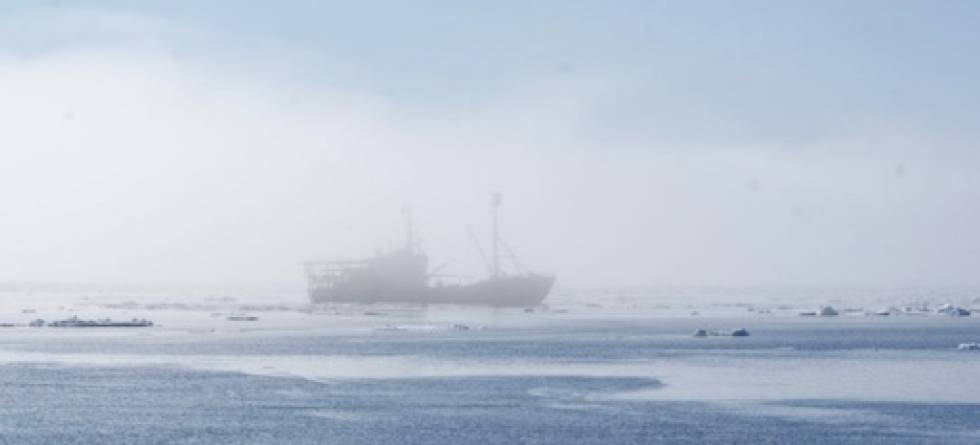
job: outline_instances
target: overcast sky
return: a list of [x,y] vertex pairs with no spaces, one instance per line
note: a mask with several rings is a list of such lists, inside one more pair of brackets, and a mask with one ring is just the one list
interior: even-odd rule
[[980,2],[752,2],[556,1],[280,2],[52,2],[0,2],[0,281],[302,283],[302,260],[366,255],[402,240],[399,208],[410,204],[433,264],[453,261],[448,270],[473,276],[481,270],[465,228],[486,234],[489,195],[503,191],[502,232],[526,266],[572,284],[980,284],[980,86]]

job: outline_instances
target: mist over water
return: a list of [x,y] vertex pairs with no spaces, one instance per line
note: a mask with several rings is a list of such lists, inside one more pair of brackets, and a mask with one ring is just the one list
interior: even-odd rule
[[[217,21],[211,7],[126,6],[98,2],[86,7],[6,7],[0,25],[1,118],[10,123],[2,137],[2,281],[291,284],[301,280],[298,263],[311,258],[362,257],[402,241],[398,208],[412,206],[426,251],[458,275],[477,276],[484,271],[466,233],[469,225],[483,238],[488,231],[487,200],[491,192],[503,191],[502,231],[525,265],[573,285],[976,285],[977,218],[976,133],[968,124],[977,111],[956,105],[938,85],[970,98],[976,90],[965,81],[977,67],[953,49],[942,53],[914,41],[931,34],[940,48],[969,32],[966,24],[943,14],[945,32],[934,33],[935,22],[907,20],[911,11],[855,6],[853,17],[842,22],[825,17],[833,7],[812,5],[805,8],[840,34],[859,37],[860,46],[825,40],[825,31],[778,7],[765,12],[777,27],[759,27],[743,12],[732,12],[744,26],[707,26],[730,6],[638,5],[614,8],[583,5],[562,7],[564,20],[539,20],[545,5],[525,5],[506,20],[495,12],[441,5],[434,16],[390,6],[362,16],[360,7],[294,5],[278,12],[297,25],[265,23],[260,8],[235,4],[236,17]],[[370,16],[389,27],[378,34],[353,30]],[[720,57],[739,44],[746,58]],[[924,70],[922,59],[944,67],[942,73]],[[597,15],[621,25],[611,26],[585,19]],[[817,44],[826,52],[802,51]]]

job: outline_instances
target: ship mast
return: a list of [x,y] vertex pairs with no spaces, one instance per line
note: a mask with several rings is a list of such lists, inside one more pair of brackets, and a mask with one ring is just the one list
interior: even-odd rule
[[500,276],[499,253],[499,247],[500,243],[498,227],[498,209],[501,203],[502,197],[500,191],[493,194],[491,202],[492,234],[491,233],[492,253],[492,278],[497,278]]
[[411,208],[406,206],[401,209],[401,212],[404,219],[406,234],[406,241],[405,250],[411,253],[415,253],[415,230],[413,221]]

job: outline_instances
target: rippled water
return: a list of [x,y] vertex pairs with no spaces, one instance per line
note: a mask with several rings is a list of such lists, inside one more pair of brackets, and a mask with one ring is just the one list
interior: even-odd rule
[[[100,334],[10,329],[0,349],[0,438],[6,443],[550,443],[980,443],[980,353],[955,350],[957,343],[980,340],[980,319],[857,318],[819,319],[761,318],[553,318],[465,332],[427,325],[402,331],[355,329],[330,331],[290,330],[197,334],[178,329]],[[723,329],[742,326],[750,329],[751,337],[695,339],[690,334],[696,328]]]

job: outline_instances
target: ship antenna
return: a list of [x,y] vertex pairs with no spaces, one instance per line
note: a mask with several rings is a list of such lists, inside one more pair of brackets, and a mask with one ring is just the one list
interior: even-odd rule
[[497,279],[500,275],[499,258],[499,243],[500,245],[498,226],[498,209],[501,203],[502,197],[500,191],[493,194],[491,205],[492,231],[491,241],[492,243],[492,277]]

